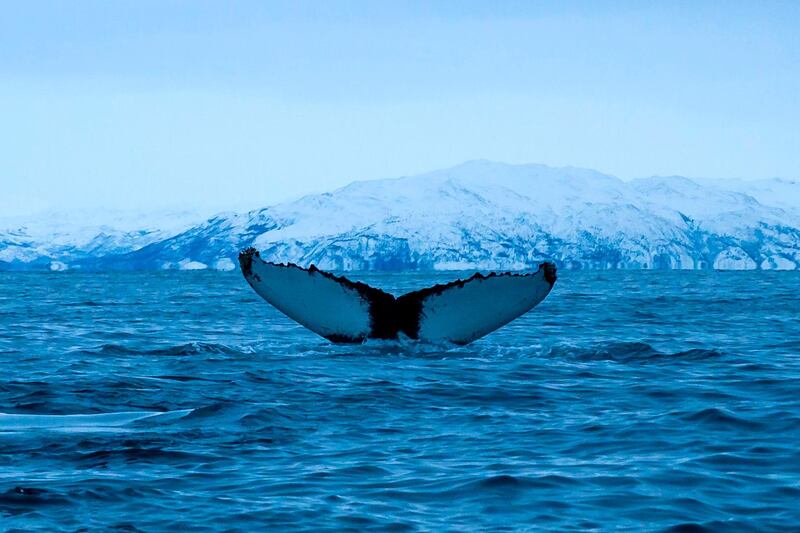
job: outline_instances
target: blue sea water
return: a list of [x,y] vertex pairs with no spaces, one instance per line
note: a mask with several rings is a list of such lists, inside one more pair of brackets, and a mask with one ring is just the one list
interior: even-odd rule
[[[455,348],[393,343],[335,347],[285,318],[258,297],[236,272],[91,273],[0,273],[0,530],[252,531],[257,530],[663,530],[796,530],[800,522],[800,273],[629,272],[564,272],[547,300],[524,317],[470,346]],[[449,275],[367,274],[352,277],[400,292],[449,279]]]

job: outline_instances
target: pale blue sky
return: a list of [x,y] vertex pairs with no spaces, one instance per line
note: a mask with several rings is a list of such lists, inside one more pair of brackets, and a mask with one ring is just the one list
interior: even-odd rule
[[800,177],[800,2],[436,2],[254,2],[80,1],[3,2],[0,15],[0,214],[16,214],[47,208],[99,206],[115,208],[212,207],[255,207],[365,179],[413,174],[478,158],[591,167],[626,179],[656,174],[742,178]]

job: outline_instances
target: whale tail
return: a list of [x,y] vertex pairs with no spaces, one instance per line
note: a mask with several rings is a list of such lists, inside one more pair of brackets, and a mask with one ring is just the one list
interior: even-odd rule
[[507,273],[483,275],[477,273],[469,278],[414,291],[398,297],[365,284],[320,270],[313,265],[307,269],[291,264],[278,264],[264,261],[253,247],[240,252],[239,261],[244,277],[257,293],[284,314],[316,333],[336,343],[360,343],[367,339],[396,339],[402,336],[423,341],[467,344],[497,329],[532,309],[548,295],[556,280],[556,266],[552,263],[542,263],[535,273],[523,274]]

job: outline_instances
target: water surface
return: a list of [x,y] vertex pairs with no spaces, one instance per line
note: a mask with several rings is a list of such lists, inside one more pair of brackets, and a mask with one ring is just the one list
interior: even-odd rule
[[[110,528],[133,530],[249,531],[254,528],[324,530],[658,529],[695,525],[714,530],[787,530],[800,524],[800,273],[626,272],[564,272],[547,300],[524,318],[464,348],[372,343],[362,346],[334,346],[283,317],[254,294],[237,273],[0,273],[0,522],[3,530],[66,530]],[[450,275],[376,274],[353,277],[400,292],[447,280]]]

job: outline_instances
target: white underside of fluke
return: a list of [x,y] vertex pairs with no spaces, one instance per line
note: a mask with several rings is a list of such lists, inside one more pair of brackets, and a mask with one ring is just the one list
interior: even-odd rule
[[369,338],[388,339],[407,338],[436,343],[467,344],[497,329],[532,309],[548,295],[555,281],[555,265],[544,263],[537,272],[529,274],[491,274],[487,276],[477,274],[470,278],[409,293],[397,298],[378,289],[321,271],[313,267],[306,269],[290,264],[286,265],[264,262],[255,249],[247,249],[239,256],[243,274],[255,291],[281,312],[314,332],[335,342],[362,342]]
[[471,342],[501,327],[529,311],[543,300],[549,293],[552,286],[545,278],[543,269],[532,275],[498,275],[490,277],[472,279],[461,285],[451,286],[437,294],[433,294],[423,299],[419,327],[419,338],[431,342],[448,341],[463,344]]
[[297,267],[271,264],[254,257],[251,268],[252,272],[247,278],[254,290],[268,302],[290,318],[323,337],[339,336],[357,339],[366,337],[370,331],[369,302],[363,299],[358,291],[345,286],[317,271],[304,270]]

